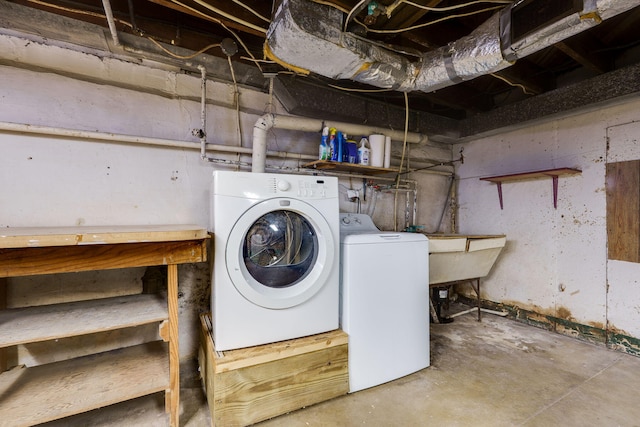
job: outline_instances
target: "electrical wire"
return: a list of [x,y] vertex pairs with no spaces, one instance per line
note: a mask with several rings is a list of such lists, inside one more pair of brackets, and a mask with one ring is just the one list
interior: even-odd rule
[[310,0],[314,3],[325,5],[332,7],[344,13],[349,13],[349,10],[345,8],[330,1],[320,0]]
[[485,3],[491,3],[508,4],[513,3],[509,0],[478,0],[466,3],[444,7],[431,7],[419,4],[409,0],[401,0],[401,2],[418,8],[430,11],[448,11],[466,7],[471,5]]
[[264,59],[256,59],[253,57],[249,57],[241,56],[240,59],[251,61],[256,63],[275,64],[276,62],[272,60]]
[[343,31],[346,32],[348,24],[350,21],[352,16],[356,10],[360,9],[361,6],[369,0],[360,0],[349,12],[345,20],[343,27]]
[[[199,10],[185,4],[178,0],[170,0],[171,2],[180,6],[205,18],[219,24],[229,32],[239,43],[251,57],[254,62],[259,61],[253,55],[246,45],[236,33],[230,29],[219,19],[204,13]],[[105,15],[100,13],[61,6],[39,0],[26,0],[32,3],[72,13],[80,14],[106,19]],[[187,56],[183,57],[172,53],[156,42],[153,38],[147,37],[159,47],[168,54],[179,59],[190,59],[202,53],[211,48],[216,47],[215,43],[202,49],[192,56]],[[114,21],[130,28],[134,30],[134,24],[114,17]],[[244,25],[249,24],[244,22],[232,19]],[[266,34],[266,29],[258,29],[262,31]],[[227,14],[220,13],[224,16]],[[251,25],[246,25],[252,28]],[[261,69],[257,63],[258,68]],[[142,33],[142,31],[137,32]]]
[[171,56],[178,59],[191,59],[203,53],[212,48],[220,46],[220,43],[211,44],[200,50],[192,54],[188,55],[179,55],[172,52],[167,49],[158,42],[152,37],[148,36],[147,38],[152,42],[158,47],[166,53]]
[[[51,8],[68,12],[73,13],[96,17],[100,18],[107,19],[106,15],[100,13],[79,9],[65,7],[46,2],[39,0],[26,0],[29,2]],[[131,23],[114,17],[114,21],[118,23],[129,27],[133,29],[134,27]]]
[[384,92],[395,91],[392,89],[365,89],[347,88],[331,84],[327,84],[328,87],[330,87],[341,90],[349,92],[373,93],[380,92]]
[[270,23],[270,19],[263,16],[258,12],[253,9],[247,5],[243,3],[238,0],[231,0],[235,3],[239,5],[253,14],[257,17],[267,22],[268,23]]
[[[239,43],[250,56],[258,68],[262,73],[262,70],[257,60],[239,36],[225,25],[221,20],[206,14],[177,0],[169,0],[173,3],[178,5],[203,17],[219,24],[229,32]],[[78,9],[61,6],[39,0],[26,0],[32,3],[63,11],[106,19],[106,15],[100,13]],[[192,55],[184,56],[178,55],[166,49],[151,37],[146,37],[162,50],[169,55],[178,59],[191,59],[196,56],[203,53],[212,48],[220,46],[220,44],[211,44],[200,50]],[[114,17],[114,21],[129,28],[134,29],[134,25],[124,20],[120,19]],[[138,29],[138,33],[142,34],[144,32]]]
[[[234,104],[236,112],[236,122],[238,137],[238,146],[242,146],[242,136],[240,116],[239,96],[239,92],[236,78],[235,73],[230,56],[227,56],[229,66],[233,82],[234,88]],[[241,153],[237,153],[237,159],[240,160]]]
[[528,91],[528,90],[524,85],[516,83],[514,83],[510,81],[506,78],[497,74],[493,73],[489,74],[493,77],[494,77],[503,81],[511,86],[520,88],[526,95],[535,95],[535,93]]
[[399,29],[391,30],[382,30],[368,28],[368,32],[372,33],[381,34],[395,34],[403,32],[417,29],[432,25],[451,19],[469,16],[476,14],[482,13],[503,8],[502,6],[495,6],[493,7],[487,8],[471,12],[460,14],[455,14],[446,16],[442,18],[421,24],[416,25]]
[[205,8],[226,18],[230,20],[257,31],[266,34],[268,29],[263,28],[251,23],[236,17],[217,8],[206,2],[201,0],[192,0],[196,3]]
[[[242,40],[235,32],[230,29],[219,19],[209,15],[197,9],[187,5],[178,0],[170,0],[171,2],[184,8],[192,12],[220,25],[234,37],[247,53],[250,57],[255,58],[244,42]],[[263,72],[261,68],[257,63],[256,65],[261,72]]]

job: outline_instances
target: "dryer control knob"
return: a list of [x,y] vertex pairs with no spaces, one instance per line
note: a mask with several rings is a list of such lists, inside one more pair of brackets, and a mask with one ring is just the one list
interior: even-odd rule
[[291,187],[290,183],[289,182],[284,180],[281,180],[277,182],[277,188],[282,191],[286,191],[290,189]]

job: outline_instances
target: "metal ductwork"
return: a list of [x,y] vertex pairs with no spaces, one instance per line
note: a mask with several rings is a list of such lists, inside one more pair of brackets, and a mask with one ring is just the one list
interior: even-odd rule
[[[506,68],[515,61],[594,26],[607,19],[640,5],[640,0],[524,0],[516,1],[491,17],[469,35],[440,48],[423,54],[420,59],[412,61],[400,54],[349,32],[341,31],[345,15],[337,9],[308,0],[282,0],[276,4],[265,44],[265,54],[284,66],[304,72],[312,72],[334,79],[349,79],[379,87],[406,92],[417,91],[430,92]],[[551,12],[538,23],[522,18],[536,10],[536,3],[544,3]]]

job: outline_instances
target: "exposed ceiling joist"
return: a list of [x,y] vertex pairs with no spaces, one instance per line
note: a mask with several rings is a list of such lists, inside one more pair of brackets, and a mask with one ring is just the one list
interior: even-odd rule
[[[430,93],[417,90],[408,93],[410,107],[417,112],[459,121],[464,128],[475,128],[464,124],[493,112],[516,111],[525,103],[535,104],[534,99],[550,93],[564,93],[559,86],[584,82],[595,75],[607,76],[625,67],[632,67],[640,63],[640,38],[637,30],[640,26],[640,0],[625,0],[624,5],[637,5],[632,9],[592,26],[579,34],[555,43],[551,46],[517,61],[511,67]],[[111,0],[117,31],[152,38],[171,47],[197,52],[204,47],[230,37],[242,44],[240,52],[231,59],[261,72],[267,69],[286,78],[291,72],[280,65],[262,62],[259,70],[255,60],[263,60],[264,30],[271,25],[258,15],[272,21],[271,11],[285,0]],[[468,35],[496,11],[483,9],[508,6],[494,2],[479,2],[463,8],[444,12],[427,11],[406,2],[397,3],[393,0],[380,0],[382,6],[397,5],[389,17],[382,15],[368,28],[395,30],[417,25],[415,29],[394,34],[380,34],[370,31],[364,38],[388,45],[401,55],[408,55],[409,62],[419,60],[415,53],[428,54]],[[98,0],[2,0],[8,3],[16,3],[108,27]],[[404,108],[404,94],[392,91],[387,94],[360,92],[345,92],[344,96],[355,96]],[[330,85],[366,90],[373,89],[370,85],[356,82],[338,82],[313,74],[307,77],[299,76],[325,88],[329,94],[336,92]],[[463,4],[469,0],[412,0],[430,7],[449,7]],[[326,4],[333,4],[342,10],[350,11],[360,0],[321,0]],[[537,19],[536,4],[545,5],[543,0],[529,0],[532,21]],[[352,14],[354,19],[361,23],[365,21],[368,8],[364,7],[361,12]],[[588,84],[618,83],[620,78],[603,79]],[[227,59],[219,49],[211,49],[206,53]],[[576,109],[574,102],[558,102],[554,104]],[[449,18],[434,25],[424,25],[441,18]],[[306,46],[308,52],[314,52],[315,46]],[[467,11],[480,13],[463,16]],[[615,89],[613,93],[629,93]],[[615,6],[621,2],[608,2]]]

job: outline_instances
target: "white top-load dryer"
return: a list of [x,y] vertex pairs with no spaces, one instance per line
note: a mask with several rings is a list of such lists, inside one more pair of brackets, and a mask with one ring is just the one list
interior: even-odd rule
[[341,327],[349,336],[349,353],[348,360],[350,392],[358,391],[402,377],[430,366],[428,239],[423,234],[402,232],[381,232],[368,215],[341,213],[340,218],[341,261],[341,304],[340,311]]

